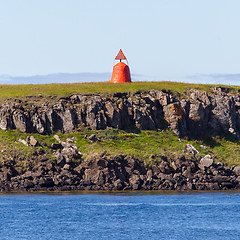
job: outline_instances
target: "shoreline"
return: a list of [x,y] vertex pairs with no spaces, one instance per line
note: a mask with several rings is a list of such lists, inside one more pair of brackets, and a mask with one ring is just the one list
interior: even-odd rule
[[17,195],[45,195],[60,196],[81,195],[102,195],[125,196],[129,196],[160,195],[185,195],[206,194],[218,194],[216,193],[231,194],[240,193],[240,189],[236,189],[234,190],[182,190],[148,190],[126,191],[106,191],[102,190],[98,191],[78,190],[70,191],[16,191],[4,192],[0,192],[0,197],[2,196]]
[[107,192],[118,191],[131,192],[159,190],[175,191],[214,190],[240,190],[240,166],[229,167],[221,163],[215,164],[211,158],[205,156],[199,161],[193,158],[189,159],[185,156],[178,157],[174,159],[160,155],[156,158],[151,166],[146,167],[143,162],[133,156],[123,155],[108,156],[108,155],[101,154],[92,156],[89,160],[78,163],[69,160],[67,161],[60,156],[56,163],[49,162],[44,160],[38,164],[35,169],[29,169],[21,175],[14,170],[14,165],[9,164],[6,171],[1,173],[0,192],[55,192],[78,191],[103,191]]

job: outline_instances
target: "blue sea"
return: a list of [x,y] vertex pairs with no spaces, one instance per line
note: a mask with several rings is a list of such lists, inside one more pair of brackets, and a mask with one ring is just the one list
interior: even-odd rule
[[28,239],[47,240],[54,239],[59,240],[64,239],[68,240],[81,239],[112,239],[179,239],[211,239],[215,240],[226,239],[240,239],[240,193],[219,192],[209,193],[185,193],[169,192],[168,194],[152,192],[143,193],[94,194],[71,193],[57,194],[30,194],[16,195],[12,194],[4,195],[0,195],[0,240]]

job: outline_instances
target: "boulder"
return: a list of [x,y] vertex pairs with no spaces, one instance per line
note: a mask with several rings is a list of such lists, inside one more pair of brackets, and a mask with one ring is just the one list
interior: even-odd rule
[[18,138],[18,142],[20,142],[25,145],[28,146],[27,140],[26,142],[25,140],[20,138],[19,140]]
[[58,166],[63,167],[65,163],[66,162],[64,157],[62,153],[59,151],[58,150],[55,154],[57,165],[60,165]]
[[30,136],[29,140],[30,146],[35,147],[39,145],[38,141],[32,136]]
[[138,175],[133,174],[131,177],[130,179],[129,177],[129,182],[131,185],[138,184],[140,183],[140,179]]
[[197,149],[192,145],[191,144],[187,144],[186,146],[186,150],[194,157],[195,157],[195,155],[199,153]]
[[163,173],[169,174],[173,171],[172,170],[169,163],[165,161],[163,161],[158,165],[158,169]]
[[52,143],[51,146],[52,149],[55,150],[62,149],[63,147],[61,143]]
[[82,157],[81,153],[76,150],[75,148],[71,147],[64,147],[61,152],[61,153],[65,159],[67,163],[73,162],[71,161],[74,159],[80,159]]
[[236,166],[233,168],[233,172],[238,176],[240,176],[240,166]]
[[122,190],[123,188],[123,182],[119,179],[118,179],[113,183],[116,189],[118,190]]
[[230,177],[226,176],[218,175],[216,176],[214,176],[212,180],[214,182],[222,183],[223,182],[230,182],[231,178],[230,180]]
[[57,135],[52,136],[59,142],[57,143],[61,143],[61,141],[60,137]]
[[95,134],[93,134],[89,136],[88,139],[93,142],[99,141],[98,140],[98,139]]
[[201,159],[199,164],[199,168],[203,170],[206,168],[210,168],[208,167],[212,166],[213,162],[212,156],[211,155],[207,155],[202,158]]
[[70,165],[69,164],[65,164],[63,167],[64,170],[69,170],[70,169]]

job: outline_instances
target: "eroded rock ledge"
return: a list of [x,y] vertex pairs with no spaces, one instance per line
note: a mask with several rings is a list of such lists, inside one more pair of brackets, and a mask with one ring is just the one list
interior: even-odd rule
[[[0,191],[4,192],[9,191],[38,191],[43,190],[47,191],[80,190],[105,190],[109,191],[116,190],[217,190],[240,189],[240,167],[237,166],[229,168],[221,163],[215,164],[208,155],[199,162],[187,158],[183,156],[175,158],[171,158],[164,156],[157,156],[151,167],[145,167],[143,163],[131,156],[120,155],[114,156],[97,155],[93,156],[87,161],[77,164],[67,156],[73,157],[74,151],[58,152],[57,162],[53,163],[42,156],[38,156],[38,164],[29,165],[27,170],[23,173],[17,171],[17,167],[14,161],[9,160],[4,162],[2,166],[2,172],[0,172]],[[76,154],[75,158],[81,157]]]
[[102,94],[86,95],[77,94],[54,101],[41,100],[37,101],[26,101],[16,100],[15,102],[10,101],[0,105],[0,129],[18,129],[24,132],[36,132],[42,134],[57,132],[64,132],[68,133],[86,127],[92,129],[105,129],[109,127],[122,129],[132,127],[142,129],[154,130],[169,127],[179,136],[193,135],[196,136],[215,135],[225,132],[232,134],[237,137],[239,137],[238,129],[240,128],[240,94],[230,94],[227,89],[219,88],[215,88],[211,94],[191,88],[186,94],[185,98],[180,100],[170,92],[155,90],[143,93],[139,92],[133,93],[117,93],[107,96]]

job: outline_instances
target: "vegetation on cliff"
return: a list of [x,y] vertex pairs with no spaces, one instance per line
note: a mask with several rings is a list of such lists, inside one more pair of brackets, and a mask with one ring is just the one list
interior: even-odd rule
[[[180,139],[169,129],[158,132],[156,131],[143,130],[138,132],[127,132],[123,130],[115,129],[108,129],[106,130],[87,130],[80,132],[65,134],[58,133],[57,135],[64,140],[74,138],[76,142],[76,145],[83,155],[82,161],[87,159],[94,154],[100,154],[104,152],[109,155],[115,155],[122,154],[135,156],[139,159],[143,160],[147,166],[153,163],[157,155],[165,155],[170,157],[174,157],[183,155],[191,157],[189,153],[186,150],[186,145],[189,144],[193,145],[200,153],[195,157],[200,160],[201,157],[211,153],[216,163],[221,162],[229,166],[236,165],[240,165],[240,145],[238,141],[230,136],[213,137],[204,139],[190,139],[187,137]],[[22,167],[24,169],[32,159],[37,158],[40,151],[45,152],[45,154],[51,161],[55,161],[56,159],[52,153],[51,144],[56,143],[57,142],[53,135],[30,134],[39,142],[39,146],[34,147],[30,146],[26,146],[17,140],[22,139],[26,139],[30,135],[17,130],[7,130],[9,131],[0,130],[0,160],[4,161],[10,158],[14,158]],[[90,141],[89,137],[94,135],[94,139]]]
[[[0,190],[5,191],[13,189],[57,190],[72,189],[90,189],[94,190],[105,189],[121,190],[156,189],[199,190],[240,188],[240,167],[231,167],[235,165],[240,165],[240,146],[239,142],[240,114],[240,98],[238,87],[226,88],[221,88],[210,85],[200,85],[164,82],[122,84],[97,83],[91,84],[62,84],[7,86],[0,86]],[[119,172],[123,171],[121,175],[123,179],[119,178]]]
[[[163,93],[161,101],[168,106],[162,120],[167,121],[172,129],[166,128],[150,130],[142,130],[136,128],[124,130],[116,128],[109,128],[100,130],[96,130],[86,127],[74,131],[74,133],[57,133],[63,139],[75,137],[77,146],[83,154],[83,160],[93,153],[107,152],[109,154],[131,154],[145,161],[147,165],[154,161],[154,156],[161,154],[170,154],[175,155],[188,154],[185,148],[186,144],[191,144],[200,152],[199,156],[210,154],[214,157],[216,162],[220,161],[229,165],[240,165],[240,150],[239,141],[232,135],[228,132],[223,132],[215,136],[201,137],[202,136],[193,138],[186,136],[180,140],[176,134],[178,130],[174,129],[176,125],[174,118],[178,121],[182,121],[179,119],[182,102],[177,105],[173,102],[167,103],[166,98],[172,99],[177,96],[185,96],[187,100],[189,97],[189,89],[194,88],[195,90],[190,92],[190,101],[193,111],[189,113],[189,117],[198,122],[197,128],[193,125],[191,131],[195,131],[200,125],[200,131],[207,124],[205,115],[209,113],[209,100],[213,101],[202,91],[207,91],[210,95],[216,87],[212,85],[206,85],[166,82],[136,82],[138,83],[124,84],[96,83],[64,84],[26,85],[0,85],[0,98],[3,100],[8,98],[8,102],[15,101],[20,101],[21,106],[16,105],[13,111],[22,111],[21,108],[25,108],[28,112],[36,111],[40,105],[51,100],[55,103],[60,97],[70,96],[75,93],[94,93],[98,92],[105,93],[148,91],[152,89],[158,90],[165,89],[165,91],[171,90],[171,93]],[[53,136],[55,132],[45,135],[34,133],[27,133],[17,130],[0,130],[0,159],[6,159],[10,156],[27,162],[33,158],[34,154],[37,155],[37,151],[44,151],[48,158],[54,160],[50,147],[52,143],[56,142]],[[24,145],[17,140],[21,139],[25,139],[30,135],[34,136],[41,145],[35,148]],[[225,121],[223,124],[228,120],[225,112],[220,112],[221,108],[225,108],[225,105],[218,105],[214,113],[217,118]],[[229,98],[225,93],[220,92],[212,96],[220,104]],[[229,87],[225,90],[238,96],[239,87]],[[133,97],[133,101],[142,96],[147,101],[148,95],[144,96],[138,94]],[[144,113],[147,109],[136,106],[136,111]],[[19,118],[20,126],[25,125],[25,131],[29,123],[24,124],[20,123],[25,119]],[[9,116],[9,109],[0,115],[4,119],[5,115]],[[88,137],[95,134],[97,140],[91,141]],[[148,128],[143,117],[143,119],[138,122]],[[110,102],[119,101],[120,97],[115,100],[110,97]],[[21,98],[25,98],[25,107],[21,102]],[[94,115],[92,115],[89,121],[94,121]],[[113,122],[115,114],[114,110],[112,114]],[[68,124],[68,118],[62,120]],[[237,123],[233,121],[230,126]],[[233,118],[230,112],[229,118]],[[33,101],[36,96],[37,101]],[[92,102],[90,104],[94,105],[96,103]],[[36,124],[40,124],[39,119]],[[4,103],[1,108],[4,109]],[[230,107],[228,111],[233,110]],[[41,124],[38,129],[42,128]]]

